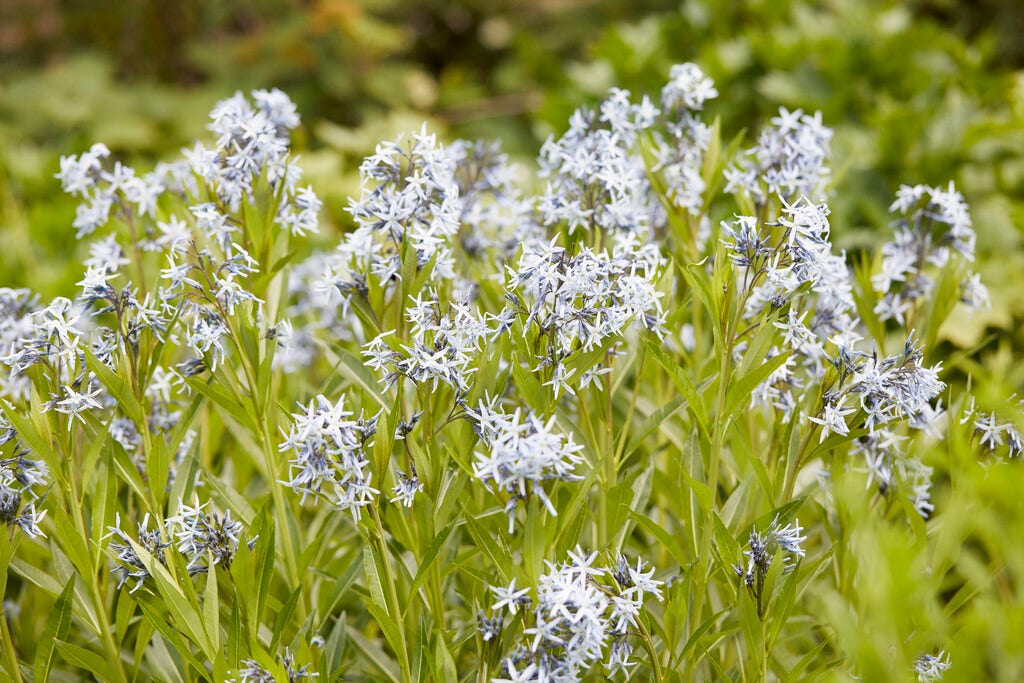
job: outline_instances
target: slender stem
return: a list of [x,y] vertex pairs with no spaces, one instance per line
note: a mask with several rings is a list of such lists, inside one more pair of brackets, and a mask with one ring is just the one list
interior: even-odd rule
[[783,501],[787,501],[791,500],[794,492],[797,476],[803,464],[803,460],[811,439],[821,428],[811,422],[802,439],[797,452],[793,458],[787,458],[787,466],[784,474]]
[[122,213],[125,217],[126,224],[127,224],[132,245],[133,259],[139,280],[138,284],[139,290],[143,297],[145,296],[147,291],[145,281],[145,271],[142,259],[142,251],[138,241],[137,232],[132,213],[127,206],[122,206]]
[[[616,483],[618,476],[618,465],[617,454],[614,450],[614,435],[612,411],[611,373],[605,373],[605,393],[604,412],[605,430],[603,434],[602,451],[605,455],[602,491],[607,492]],[[613,531],[608,528],[609,517],[608,512],[608,495],[600,495],[600,516],[602,523],[602,528],[600,542],[602,547],[608,543],[609,537]]]
[[[111,620],[107,614],[106,601],[97,579],[95,568],[86,576],[81,576],[88,584],[96,612],[96,621],[100,632],[99,635],[108,659],[111,664],[115,664],[114,670],[117,676],[117,680],[123,683],[127,683],[128,679],[124,670],[120,655],[120,650],[110,629]],[[70,489],[68,505],[78,532],[83,539],[89,539],[90,535],[85,523],[82,509],[85,501],[81,496],[78,488],[76,472],[68,472],[67,480]],[[69,444],[65,444],[63,452],[69,453],[73,452]]]
[[[384,530],[377,506],[369,505],[375,527],[377,544],[381,555],[381,563],[388,593],[387,600],[390,604],[389,612],[395,611],[393,616],[400,616],[400,602],[391,565],[392,559],[387,544]],[[398,627],[398,632],[402,652],[397,653],[404,681],[412,682],[412,675],[407,650],[404,626],[404,620],[396,620]]]
[[705,600],[707,596],[707,581],[711,558],[711,542],[714,530],[715,511],[724,437],[729,422],[724,414],[732,362],[732,351],[735,333],[742,307],[737,307],[737,310],[731,313],[728,323],[724,324],[722,338],[725,345],[720,354],[718,384],[715,401],[715,417],[709,461],[708,470],[705,474],[710,492],[712,509],[707,511],[700,540],[694,585],[699,587],[695,593],[693,608],[688,616],[692,630],[698,628],[702,621]]
[[7,621],[6,606],[0,612],[0,635],[3,641],[3,653],[4,667],[11,678],[10,680],[19,683],[23,681],[18,663],[18,659],[9,629]]
[[647,652],[651,663],[653,677],[652,680],[656,683],[661,683],[664,679],[659,658],[651,637],[642,620],[638,619],[637,624],[642,643],[644,648]]

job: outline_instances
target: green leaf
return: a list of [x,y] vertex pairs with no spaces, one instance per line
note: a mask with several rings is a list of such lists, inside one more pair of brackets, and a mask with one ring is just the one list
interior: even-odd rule
[[681,395],[673,398],[649,415],[640,425],[631,439],[622,455],[623,460],[629,457],[643,442],[649,436],[659,428],[661,424],[679,410],[687,401],[685,397]]
[[673,382],[687,402],[689,410],[702,434],[707,440],[711,439],[709,428],[709,421],[697,390],[684,368],[665,353],[661,347],[651,338],[647,335],[640,337],[650,352],[668,373]]
[[663,548],[668,551],[673,558],[680,567],[685,567],[688,563],[685,551],[675,536],[668,533],[664,527],[654,522],[644,515],[629,509],[630,516],[648,533],[655,537],[660,543]]
[[204,671],[203,662],[194,654],[183,636],[168,620],[167,614],[151,603],[152,598],[142,597],[138,602],[139,607],[150,627],[154,629],[183,657],[188,661],[190,665],[198,671]]
[[345,613],[341,613],[336,619],[325,644],[324,657],[321,663],[321,678],[328,680],[339,680],[338,676],[342,663],[342,659],[346,645],[347,639],[346,617]]
[[723,322],[720,309],[710,288],[707,273],[703,271],[703,266],[707,259],[703,259],[700,263],[691,264],[678,268],[681,274],[697,295],[708,316],[712,323],[711,327],[715,342],[716,348],[724,352],[725,346],[721,326]]
[[64,553],[83,577],[93,576],[93,558],[84,538],[66,512],[58,508],[52,510],[56,532],[55,539]]
[[31,420],[27,419],[13,408],[6,400],[0,400],[0,407],[3,411],[8,421],[15,430],[19,438],[36,454],[44,460],[58,483],[65,483],[64,470],[57,458],[56,450],[50,446],[50,439],[41,435]]
[[531,586],[535,585],[539,578],[543,566],[543,562],[547,555],[546,551],[548,534],[548,526],[545,522],[547,512],[536,496],[532,496],[527,505],[522,547],[523,565],[527,571]]
[[499,573],[502,583],[507,585],[515,575],[511,563],[511,553],[500,537],[490,532],[464,509],[466,527],[472,537],[477,548],[483,550]]
[[107,681],[113,681],[121,678],[112,664],[104,657],[92,651],[62,640],[55,640],[54,644],[64,660],[72,665],[90,672],[96,676],[98,680]]
[[249,502],[233,487],[226,484],[220,477],[212,476],[203,477],[203,482],[210,486],[221,500],[238,518],[247,527],[251,525],[256,513]]
[[195,391],[211,401],[239,424],[254,433],[259,432],[254,421],[244,407],[220,385],[214,382],[212,378],[205,382],[191,377],[186,379],[187,384]]
[[203,611],[204,623],[212,651],[220,652],[220,637],[219,600],[216,571],[216,567],[211,563],[209,572],[207,572],[203,603]]
[[347,634],[354,646],[367,657],[370,662],[393,683],[402,683],[401,676],[397,662],[386,654],[378,643],[368,640],[362,633],[350,626],[346,626]]
[[692,477],[686,469],[680,468],[680,473],[686,484],[694,493],[701,508],[705,513],[711,511],[713,504],[713,493],[708,485]]
[[81,347],[84,353],[87,365],[93,372],[107,390],[116,400],[121,411],[137,426],[146,425],[145,410],[132,391],[128,382],[119,374],[97,359],[89,347],[85,345]]
[[303,593],[304,586],[300,585],[289,596],[279,611],[275,619],[272,632],[273,636],[271,642],[271,651],[276,651],[282,640]]
[[332,361],[336,363],[335,369],[350,381],[352,385],[370,397],[382,408],[386,411],[392,409],[392,403],[384,396],[377,379],[369,368],[355,355],[339,344],[321,344]]
[[122,644],[133,619],[135,614],[136,602],[127,591],[119,591],[116,597],[116,609],[114,622],[115,630],[115,643]]
[[329,606],[325,613],[330,615],[340,602],[343,597],[352,587],[357,579],[363,572],[362,564],[364,560],[361,551],[349,564],[346,570],[335,582],[330,598],[327,603]]
[[[161,562],[157,561],[150,553],[129,536],[128,541],[150,574],[156,587],[166,606],[178,625],[203,652],[206,657],[211,660],[216,656],[216,649],[213,648],[206,630],[191,581],[186,578],[181,584]],[[182,585],[188,588],[188,594],[183,590]]]
[[759,674],[758,669],[764,661],[765,652],[764,625],[758,616],[756,604],[754,598],[749,590],[742,588],[738,595],[737,615],[746,646],[745,668],[747,680],[757,681],[763,679]]
[[255,620],[259,620],[269,595],[271,581],[273,577],[275,565],[276,529],[273,518],[266,513],[265,507],[260,511],[265,521],[260,531],[260,537],[256,541],[254,558],[257,580],[256,605]]
[[512,366],[512,376],[517,388],[531,410],[535,413],[541,415],[547,414],[547,404],[546,393],[542,384],[535,374],[517,362],[513,361]]
[[410,595],[414,595],[426,577],[427,573],[431,568],[437,559],[440,552],[452,531],[463,522],[457,518],[445,525],[434,537],[419,563],[417,572],[408,591]]
[[740,554],[740,545],[719,516],[716,511],[713,515],[714,528],[716,544],[725,564],[734,561],[733,558],[738,558]]
[[725,406],[725,419],[730,419],[747,404],[749,398],[755,389],[788,360],[789,354],[784,352],[772,357],[737,380],[733,381],[728,391]]
[[439,681],[444,681],[444,683],[456,683],[458,679],[457,671],[455,661],[451,652],[448,647],[442,634],[437,636],[436,640],[434,653],[433,674],[433,679]]
[[47,681],[53,661],[54,653],[57,642],[66,639],[71,622],[71,617],[75,579],[73,574],[67,584],[55,602],[47,618],[42,632],[39,637],[37,650],[33,665],[33,676],[36,681]]
[[53,596],[58,596],[62,591],[61,584],[55,579],[48,574],[18,558],[11,558],[9,566],[15,573]]

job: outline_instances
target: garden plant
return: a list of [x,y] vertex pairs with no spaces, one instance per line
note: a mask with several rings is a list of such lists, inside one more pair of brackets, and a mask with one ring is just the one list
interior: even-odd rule
[[0,662],[6,680],[319,681],[838,680],[1012,680],[1024,662],[957,649],[957,626],[1016,590],[1020,577],[985,564],[994,537],[957,505],[959,486],[1012,486],[1023,444],[1015,399],[977,401],[969,376],[948,372],[936,349],[950,314],[988,307],[988,290],[975,270],[975,234],[968,202],[952,183],[891,187],[890,234],[869,250],[846,253],[831,243],[832,132],[820,113],[782,108],[756,131],[728,131],[706,111],[722,94],[695,63],[674,65],[661,92],[637,94],[614,88],[594,107],[582,107],[541,148],[534,168],[512,163],[496,141],[442,141],[427,125],[379,145],[360,165],[361,191],[346,207],[354,227],[326,250],[313,247],[323,207],[290,147],[300,114],[280,89],[236,93],[213,108],[208,137],[145,172],[128,166],[101,143],[63,158],[52,184],[81,201],[68,233],[89,244],[77,288],[49,301],[24,288],[0,289],[0,566],[5,595]]

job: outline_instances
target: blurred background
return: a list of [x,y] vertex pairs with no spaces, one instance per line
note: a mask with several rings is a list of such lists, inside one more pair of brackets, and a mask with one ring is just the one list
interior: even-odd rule
[[304,120],[295,142],[309,181],[326,203],[322,244],[331,244],[346,227],[345,197],[358,191],[357,163],[379,141],[427,122],[445,138],[500,138],[509,154],[529,166],[545,136],[562,131],[573,108],[599,100],[611,85],[657,95],[673,63],[693,60],[714,78],[722,96],[707,108],[721,120],[727,138],[744,128],[749,136],[781,106],[823,111],[825,123],[835,128],[832,209],[835,241],[850,251],[877,246],[891,231],[887,207],[900,183],[943,184],[953,179],[972,206],[983,276],[992,290],[993,310],[949,325],[944,343],[955,349],[985,350],[985,367],[1015,387],[1024,387],[1024,370],[1013,363],[1014,349],[1024,350],[1024,155],[1024,3],[1014,0],[880,2],[876,0],[683,1],[647,0],[217,0],[0,0],[0,267],[4,286],[31,286],[45,295],[68,294],[81,271],[70,251],[75,201],[61,194],[54,175],[61,154],[77,153],[99,140],[141,171],[205,134],[206,114],[214,103],[238,90],[278,86],[294,99]]

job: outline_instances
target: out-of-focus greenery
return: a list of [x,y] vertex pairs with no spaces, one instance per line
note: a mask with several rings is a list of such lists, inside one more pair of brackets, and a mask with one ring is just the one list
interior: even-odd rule
[[344,221],[342,206],[353,185],[357,161],[380,140],[430,119],[432,127],[469,137],[502,137],[508,149],[532,155],[537,147],[530,113],[541,105],[543,87],[552,82],[563,61],[579,57],[597,30],[665,3],[565,2],[488,1],[407,3],[402,0],[231,1],[211,3],[200,0],[60,3],[50,0],[0,1],[0,222],[10,245],[0,257],[9,284],[28,283],[50,294],[66,284],[72,275],[64,268],[73,203],[57,195],[53,177],[60,155],[72,153],[100,140],[138,166],[169,155],[201,134],[211,104],[237,90],[276,86],[289,93],[308,123],[296,142],[312,181],[336,222]]
[[[874,2],[851,0],[720,3],[711,1],[619,3],[610,0],[410,2],[399,0],[280,0],[171,3],[31,0],[11,4],[0,40],[0,220],[5,228],[36,233],[39,254],[17,239],[0,263],[17,283],[54,265],[49,257],[64,249],[72,204],[54,199],[52,175],[59,156],[102,139],[113,151],[157,158],[188,143],[199,133],[211,103],[237,89],[276,86],[286,90],[306,117],[305,163],[335,222],[343,223],[342,202],[352,187],[355,164],[377,141],[427,120],[453,137],[502,138],[507,150],[526,158],[548,133],[560,130],[578,102],[597,99],[613,84],[644,93],[660,86],[671,63],[698,61],[728,95],[712,107],[727,130],[756,125],[782,105],[820,111],[836,130],[835,157],[842,160],[831,204],[841,245],[863,246],[889,219],[879,211],[899,183],[956,181],[973,206],[983,254],[1016,252],[1024,210],[1024,59],[1011,35],[1024,19],[1018,3]],[[1023,311],[999,305],[989,320],[1004,327]],[[1019,262],[1000,259],[998,277],[1021,270]]]

